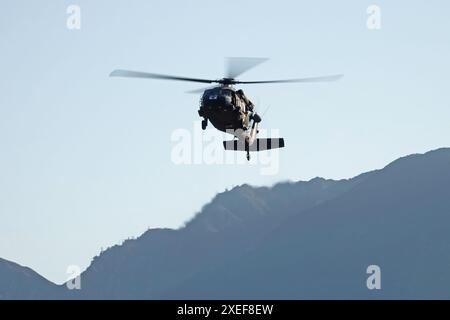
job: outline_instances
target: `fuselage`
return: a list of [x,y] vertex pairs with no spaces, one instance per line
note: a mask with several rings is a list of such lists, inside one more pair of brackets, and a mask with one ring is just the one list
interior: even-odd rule
[[206,90],[203,94],[200,101],[199,115],[210,122],[217,129],[221,131],[228,132],[238,130],[238,129],[247,130],[251,111],[251,103],[245,96],[241,90],[237,90],[230,86],[219,86]]

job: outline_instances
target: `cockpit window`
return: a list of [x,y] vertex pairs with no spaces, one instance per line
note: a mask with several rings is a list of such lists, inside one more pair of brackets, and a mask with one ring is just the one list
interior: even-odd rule
[[211,89],[209,89],[204,92],[204,96],[216,95],[220,94],[220,90],[219,90],[215,88]]

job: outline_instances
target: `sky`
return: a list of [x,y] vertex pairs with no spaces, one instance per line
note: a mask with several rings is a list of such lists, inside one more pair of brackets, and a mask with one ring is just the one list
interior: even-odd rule
[[[0,257],[28,266],[54,282],[61,283],[68,279],[67,266],[78,265],[83,270],[101,250],[141,234],[149,228],[182,226],[218,193],[245,183],[260,186],[286,181],[308,180],[317,176],[336,179],[349,178],[366,171],[381,168],[401,156],[450,146],[450,92],[448,88],[450,45],[448,38],[450,26],[448,1],[369,1],[361,0],[335,1],[192,1],[97,0],[45,1],[2,0],[0,4],[0,182]],[[225,164],[176,164],[173,160],[174,132],[190,132],[194,147],[199,125],[198,108],[199,96],[185,93],[190,90],[201,88],[201,84],[150,80],[109,78],[109,73],[116,68],[216,79],[224,75],[224,57],[269,57],[268,61],[242,75],[241,80],[257,80],[343,74],[344,78],[336,83],[244,86],[245,93],[265,112],[261,126],[285,138],[287,147],[276,153],[275,171],[265,175],[263,162]],[[80,29],[67,29],[67,7],[77,5],[81,11]],[[367,7],[377,5],[381,11],[381,29],[369,30]]]

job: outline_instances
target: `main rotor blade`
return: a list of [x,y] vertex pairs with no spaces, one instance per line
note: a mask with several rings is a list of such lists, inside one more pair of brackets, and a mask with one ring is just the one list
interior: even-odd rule
[[114,70],[110,75],[110,77],[121,77],[136,78],[157,79],[168,80],[187,81],[191,82],[210,83],[214,83],[218,82],[217,80],[203,79],[183,77],[169,75],[152,73],[139,72],[135,71],[125,70]]
[[236,79],[238,76],[252,68],[268,60],[267,58],[259,58],[239,57],[231,57],[226,59],[226,78],[231,79]]
[[306,78],[292,79],[278,80],[256,81],[235,81],[232,83],[237,84],[260,84],[281,83],[303,83],[324,82],[329,82],[336,81],[342,78],[344,76],[342,75],[329,75],[331,76],[313,77]]
[[210,87],[205,87],[201,88],[188,91],[184,92],[186,93],[191,94],[198,94],[202,93],[207,90],[214,88],[214,86]]

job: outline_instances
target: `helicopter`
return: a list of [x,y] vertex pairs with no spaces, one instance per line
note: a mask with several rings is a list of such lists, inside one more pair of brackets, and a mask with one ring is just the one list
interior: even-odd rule
[[257,138],[259,124],[262,120],[261,116],[255,111],[255,106],[245,94],[242,89],[237,89],[234,85],[257,84],[292,83],[328,82],[339,80],[343,75],[333,75],[317,77],[277,80],[247,81],[239,81],[237,77],[254,67],[268,60],[267,58],[226,58],[226,76],[219,79],[204,79],[143,72],[119,69],[112,72],[109,77],[143,78],[148,79],[171,80],[211,84],[218,84],[212,87],[192,91],[188,93],[202,93],[198,113],[202,119],[201,126],[204,131],[210,122],[216,129],[233,135],[233,140],[222,142],[225,150],[246,151],[247,160],[250,160],[250,152],[281,148],[285,147],[284,138]]

